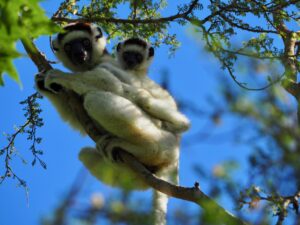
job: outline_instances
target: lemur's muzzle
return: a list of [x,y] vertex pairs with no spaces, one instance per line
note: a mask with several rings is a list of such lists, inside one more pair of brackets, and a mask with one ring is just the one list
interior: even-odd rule
[[91,57],[91,53],[92,49],[83,45],[81,40],[75,40],[71,42],[71,49],[69,53],[69,56],[73,62],[73,63],[78,64],[83,64],[89,61]]

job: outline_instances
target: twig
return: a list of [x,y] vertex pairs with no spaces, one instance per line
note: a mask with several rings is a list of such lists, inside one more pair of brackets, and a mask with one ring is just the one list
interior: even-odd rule
[[86,177],[87,173],[82,169],[77,173],[76,178],[73,182],[70,189],[66,195],[66,196],[59,206],[57,207],[55,211],[55,215],[53,221],[49,222],[49,224],[54,225],[62,225],[67,224],[66,218],[67,218],[68,209],[70,208],[72,204],[74,204],[76,198],[79,194],[83,187],[84,182],[87,176]]
[[133,14],[132,19],[136,19],[137,15],[137,4],[138,4],[137,0],[134,0],[133,5]]
[[[278,77],[274,80],[269,82],[270,83],[265,85],[265,86],[257,88],[247,87],[245,83],[240,82],[234,74],[233,70],[227,62],[220,57],[220,55],[214,54],[217,59],[221,62],[223,66],[228,72],[230,76],[237,85],[242,88],[249,91],[261,91],[266,89],[281,81],[282,79],[285,75],[285,73]],[[204,26],[200,26],[203,31],[204,36],[206,43],[210,49],[213,49],[213,46],[209,39],[209,34],[206,30]],[[227,50],[221,47],[222,48],[219,48],[221,52],[224,52],[232,54],[237,54],[240,52],[235,52]]]
[[27,191],[27,186],[25,181],[18,176],[14,171],[11,165],[11,160],[12,162],[13,155],[18,155],[20,156],[25,164],[27,162],[19,155],[15,146],[15,142],[20,135],[26,133],[27,135],[27,140],[31,140],[32,142],[30,149],[32,153],[34,158],[32,162],[33,166],[36,162],[38,160],[43,168],[46,169],[46,165],[40,157],[39,155],[43,153],[35,148],[41,141],[41,137],[37,137],[36,133],[37,127],[41,127],[43,125],[43,121],[39,116],[40,111],[37,106],[36,99],[41,97],[38,93],[35,93],[31,95],[25,100],[19,103],[27,106],[23,109],[25,112],[24,117],[25,115],[26,120],[23,125],[18,126],[13,134],[8,134],[7,136],[8,144],[0,150],[0,156],[5,153],[5,160],[4,158],[5,166],[5,170],[4,174],[0,178],[0,185],[6,178],[11,177],[19,181],[19,185],[24,187]]

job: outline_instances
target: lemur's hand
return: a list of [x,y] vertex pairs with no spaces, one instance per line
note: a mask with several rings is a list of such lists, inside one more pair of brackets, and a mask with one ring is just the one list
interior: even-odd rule
[[46,91],[45,84],[45,78],[44,74],[40,73],[39,73],[35,75],[35,85],[38,90]]
[[53,69],[48,71],[47,71],[44,76],[44,83],[45,89],[50,91],[54,93],[58,93],[59,92],[63,89],[62,85],[56,82],[56,79],[60,77],[60,74],[63,73],[59,70]]

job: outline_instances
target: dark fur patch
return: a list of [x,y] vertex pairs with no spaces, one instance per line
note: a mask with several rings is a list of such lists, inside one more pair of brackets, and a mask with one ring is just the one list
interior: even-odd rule
[[145,49],[146,49],[148,45],[147,42],[139,38],[131,38],[124,41],[124,43],[125,47],[127,45],[133,44],[131,45],[137,45],[141,46]]
[[148,56],[149,58],[154,56],[154,49],[155,48],[151,47],[150,46]]
[[97,27],[97,31],[100,33],[95,37],[96,39],[96,40],[102,37],[103,37],[103,33],[100,27]]
[[118,44],[116,48],[116,49],[118,53],[121,49],[121,43],[118,43]]
[[62,33],[59,33],[57,36],[58,41],[61,42],[61,41],[65,36],[67,34],[73,31],[85,31],[89,33],[90,34],[92,33],[91,26],[91,24],[89,23],[85,23],[79,22],[77,23],[68,25],[63,28],[66,32]]

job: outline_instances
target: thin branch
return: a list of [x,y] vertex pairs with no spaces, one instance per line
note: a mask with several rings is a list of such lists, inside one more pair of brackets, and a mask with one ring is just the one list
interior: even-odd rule
[[69,23],[76,22],[90,22],[105,23],[126,24],[134,24],[132,25],[144,24],[166,23],[181,19],[188,19],[188,17],[193,11],[196,7],[198,3],[198,0],[193,0],[195,1],[192,1],[188,9],[184,12],[180,13],[167,17],[160,18],[156,19],[123,19],[113,18],[101,17],[83,18],[73,19],[60,17],[58,18],[53,18],[51,19],[55,22],[65,22]]
[[147,16],[149,16],[149,18],[152,18],[153,12],[152,15],[149,13],[149,9],[148,9],[146,1],[142,1],[143,6],[143,10],[145,11]]
[[225,7],[219,7],[220,9],[212,13],[203,19],[202,20],[198,20],[198,24],[200,22],[202,24],[206,23],[207,22],[211,21],[211,19],[218,15],[219,15],[223,12],[226,11],[231,8],[234,4],[234,2],[232,2],[232,3],[228,5]]
[[[223,13],[227,12],[240,13],[241,11],[246,13],[247,12],[251,12],[255,9],[247,8],[243,8],[238,5],[233,1],[231,4],[225,6],[219,5],[218,6],[219,10],[216,11],[212,13],[204,19],[200,20],[193,19],[194,23],[203,24],[209,21],[216,16],[219,16],[230,25],[239,29],[244,30],[251,32],[258,33],[275,33],[276,35],[277,31],[275,30],[269,30],[260,28],[250,27],[243,26],[243,25],[237,22],[230,20],[228,16]],[[282,9],[290,5],[291,4],[298,2],[300,0],[294,0],[287,2],[278,4],[274,6],[267,8],[267,6],[256,1],[255,2],[260,5],[260,8],[264,10],[265,17],[267,12],[269,13],[277,10]],[[272,25],[271,21],[270,21],[267,16],[266,18],[271,25]],[[191,21],[191,18],[187,20]]]
[[299,0],[290,0],[292,1],[287,1],[285,2],[281,1],[277,4],[276,4],[273,6],[269,7],[269,11],[271,12],[279,10],[283,10],[282,9],[287,7],[291,5],[292,4],[299,3]]
[[84,181],[86,180],[87,176],[87,175],[86,171],[82,168],[77,174],[75,179],[72,184],[71,187],[66,195],[66,196],[62,201],[60,205],[56,208],[54,215],[55,215],[53,221],[49,222],[49,224],[54,225],[62,225],[67,224],[67,223],[66,219],[68,214],[68,210],[75,201],[76,198],[79,194],[83,187]]
[[66,2],[62,2],[56,12],[53,14],[52,19],[55,18],[61,17],[61,15],[66,4]]
[[265,5],[258,1],[254,0],[253,0],[256,4],[260,6],[263,11],[263,14],[266,20],[276,31],[277,34],[278,32],[278,30],[275,25],[271,19],[268,14],[270,12],[266,7]]
[[239,81],[237,79],[229,65],[228,65],[223,61],[221,60],[224,66],[227,70],[230,76],[234,81],[237,85],[246,90],[251,91],[261,91],[267,89],[277,83],[280,82],[285,75],[285,73],[284,73],[280,76],[274,80],[272,81],[268,84],[262,87],[258,88],[250,88],[246,86],[246,85]]
[[[259,54],[245,52],[244,53],[243,48],[235,50],[231,50],[220,47],[220,50],[224,52],[236,55],[246,56],[247,57],[259,59],[281,59],[281,56],[263,56]],[[291,57],[295,57],[295,55],[293,56],[288,56]]]
[[265,201],[269,202],[273,205],[271,206],[276,206],[276,211],[275,216],[279,217],[278,218],[276,224],[277,225],[282,225],[284,221],[288,214],[288,208],[290,204],[297,215],[299,212],[299,203],[300,191],[296,192],[295,195],[289,196],[272,195],[264,197],[265,196],[261,196],[257,188],[255,188],[250,192],[252,192],[249,197],[249,195],[250,191],[247,195],[246,193],[247,198],[251,197],[250,201],[246,201],[242,199],[238,200],[243,204],[245,204],[249,205],[249,208],[253,207],[253,204],[257,204],[260,201]]
[[20,157],[25,164],[26,162],[19,154],[15,146],[15,142],[20,135],[25,133],[28,135],[26,139],[32,141],[30,148],[34,158],[32,162],[33,166],[36,162],[38,160],[43,168],[46,169],[46,165],[40,157],[39,155],[43,153],[35,148],[41,142],[41,138],[37,137],[36,132],[37,128],[43,125],[42,119],[38,115],[40,112],[40,110],[36,108],[36,99],[41,97],[37,92],[31,95],[25,100],[19,103],[27,106],[23,109],[25,112],[24,116],[26,117],[26,122],[16,128],[14,133],[7,135],[8,144],[0,150],[0,156],[5,153],[5,159],[4,157],[5,166],[5,170],[4,174],[0,178],[0,185],[8,177],[16,178],[18,181],[20,186],[23,186],[26,190],[27,188],[26,182],[17,175],[12,168],[11,163],[13,156],[16,155]]
[[229,17],[221,13],[220,12],[220,17],[230,25],[233,27],[239,28],[239,29],[255,33],[272,33],[277,34],[277,31],[273,30],[268,30],[260,28],[253,28],[249,26],[250,27],[243,26],[243,24],[239,23],[235,23],[235,22],[229,19]]
[[9,142],[7,146],[1,149],[0,148],[0,152],[5,152],[5,166],[6,170],[3,176],[0,177],[0,184],[2,184],[4,180],[8,177],[12,177],[11,176],[15,178],[19,181],[20,185],[26,187],[26,182],[14,173],[13,170],[10,165],[11,155],[10,150],[11,152],[14,147],[15,139],[17,138],[19,134],[23,133],[27,127],[32,123],[30,122],[32,121],[28,120],[21,126],[18,129],[9,139]]
[[133,3],[133,14],[132,19],[136,19],[137,15],[137,4],[138,4],[137,0],[134,0]]
[[[276,83],[282,80],[282,79],[286,74],[284,73],[273,81],[272,81],[268,84],[262,87],[258,88],[247,87],[246,84],[242,83],[243,82],[238,81],[232,69],[225,61],[221,59],[221,57],[215,54],[215,57],[221,62],[228,72],[230,76],[237,85],[242,88],[249,91],[261,91],[266,89],[270,87]],[[201,26],[202,29],[204,34],[204,37],[208,46],[208,47],[212,49],[213,47],[209,40],[208,36],[208,32],[206,30],[204,26]],[[230,51],[223,48],[220,48],[221,51],[227,52],[232,54],[236,52],[230,52]]]

